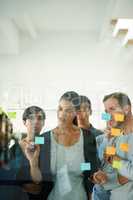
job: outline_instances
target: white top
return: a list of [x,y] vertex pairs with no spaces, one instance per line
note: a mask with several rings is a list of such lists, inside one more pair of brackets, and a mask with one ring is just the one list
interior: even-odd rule
[[84,163],[83,139],[83,134],[81,129],[80,132],[80,137],[78,142],[71,146],[67,147],[63,145],[57,143],[51,130],[51,170],[54,178],[55,184],[53,189],[50,194],[48,198],[48,200],[87,200],[87,196],[83,185],[83,181],[82,172],[80,168],[81,163]]

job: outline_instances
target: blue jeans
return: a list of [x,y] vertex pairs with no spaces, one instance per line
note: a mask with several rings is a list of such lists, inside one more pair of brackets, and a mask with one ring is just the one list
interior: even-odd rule
[[104,190],[104,188],[100,185],[97,184],[93,187],[92,200],[110,200],[110,191],[108,190]]

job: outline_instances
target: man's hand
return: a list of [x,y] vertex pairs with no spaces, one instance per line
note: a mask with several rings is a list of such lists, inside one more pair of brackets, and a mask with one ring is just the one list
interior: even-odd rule
[[127,180],[129,179],[121,175],[118,175],[118,182],[122,185],[128,183],[129,180]]
[[104,159],[107,163],[112,164],[113,159],[113,155],[108,155],[105,151],[104,155]]
[[104,131],[105,135],[108,139],[109,140],[114,137],[111,132],[111,127],[107,127]]
[[95,173],[94,172],[93,179],[94,183],[101,184],[102,184],[106,183],[108,178],[105,172],[104,172],[100,170],[98,171]]
[[104,154],[104,159],[107,163],[112,164],[113,164],[113,161],[121,161],[122,160],[121,157],[120,157],[116,155],[110,155],[106,154],[106,151]]
[[123,159],[117,155],[114,155],[113,157],[113,161],[121,161]]

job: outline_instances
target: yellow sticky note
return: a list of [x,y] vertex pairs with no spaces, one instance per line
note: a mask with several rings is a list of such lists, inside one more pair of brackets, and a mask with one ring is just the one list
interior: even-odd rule
[[115,155],[116,151],[115,147],[111,146],[109,147],[107,147],[106,150],[106,154],[111,155]]
[[126,143],[121,143],[120,146],[120,150],[127,152],[129,151],[129,145]]
[[114,136],[118,136],[122,134],[121,131],[121,129],[115,128],[111,128],[111,135]]
[[115,114],[114,113],[114,117],[115,121],[119,122],[123,122],[124,120],[124,115],[122,114],[117,114],[119,113]]
[[114,160],[112,166],[114,168],[119,169],[123,166],[122,165],[121,161],[118,161]]

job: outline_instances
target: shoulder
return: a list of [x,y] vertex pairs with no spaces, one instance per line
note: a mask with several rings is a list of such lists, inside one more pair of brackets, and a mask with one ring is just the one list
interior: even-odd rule
[[96,137],[96,141],[99,146],[104,140],[105,142],[106,136],[105,138],[105,134],[101,134],[103,135],[99,135]]
[[44,145],[40,145],[41,149],[41,151],[46,151],[50,148],[51,144],[51,130],[50,130],[48,131],[47,131],[41,134],[40,137],[44,137]]
[[105,138],[105,134],[101,134],[103,135],[98,135],[96,138],[96,140],[103,140]]
[[13,154],[14,152],[15,156],[21,154],[21,148],[18,140],[16,139],[12,140],[12,141],[9,146],[10,153]]
[[49,130],[49,131],[44,132],[39,136],[44,137],[47,138],[45,137],[50,137],[51,131],[53,130]]
[[104,133],[100,130],[92,126],[91,126],[90,130],[95,137],[96,137],[103,134]]
[[92,134],[90,130],[86,129],[82,129],[83,134],[84,144],[87,145],[94,144],[95,146],[96,142],[96,139],[94,135]]

